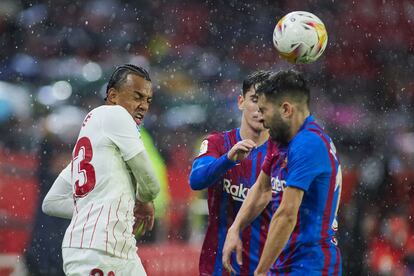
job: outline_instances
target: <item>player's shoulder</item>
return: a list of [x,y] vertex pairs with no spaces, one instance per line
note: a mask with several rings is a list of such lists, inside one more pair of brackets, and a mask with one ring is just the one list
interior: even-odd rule
[[326,149],[325,143],[323,141],[320,135],[317,133],[308,129],[304,129],[300,131],[299,131],[295,137],[294,137],[289,146],[289,150],[292,151],[296,151],[305,152],[313,154],[317,154],[322,151]]
[[214,131],[209,133],[205,136],[204,137],[202,141],[201,146],[200,152],[207,152],[207,149],[212,146],[216,148],[223,149],[223,148],[226,143],[226,135],[227,137],[229,131],[233,131],[234,130],[230,130],[226,131]]
[[226,133],[226,131],[215,131],[211,132],[205,136],[204,140],[213,141],[211,142],[223,141],[225,137]]
[[112,116],[123,116],[128,115],[128,111],[123,107],[119,105],[102,105],[92,110],[92,112],[104,114],[108,114]]
[[122,122],[124,123],[120,125],[122,125],[129,122],[130,124],[134,124],[134,121],[132,117],[127,110],[123,107],[119,105],[103,105],[97,108],[96,109],[97,113],[107,124],[112,125],[114,124],[119,125],[121,121]]

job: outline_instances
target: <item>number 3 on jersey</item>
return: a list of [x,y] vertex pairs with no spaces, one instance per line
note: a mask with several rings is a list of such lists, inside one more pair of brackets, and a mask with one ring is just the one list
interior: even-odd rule
[[91,191],[94,189],[96,181],[94,168],[90,162],[91,162],[93,155],[92,146],[90,141],[88,137],[83,137],[78,140],[74,150],[72,162],[72,178],[75,182],[75,197],[83,197],[87,195]]

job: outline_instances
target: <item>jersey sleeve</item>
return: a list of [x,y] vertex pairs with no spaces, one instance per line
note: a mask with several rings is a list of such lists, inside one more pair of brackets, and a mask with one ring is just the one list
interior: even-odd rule
[[314,179],[325,171],[329,165],[327,161],[327,149],[323,142],[314,134],[305,134],[292,141],[288,151],[288,161],[287,165],[288,171],[286,179],[286,186],[290,186],[302,189],[302,190],[307,191]]
[[228,159],[226,151],[224,147],[224,138],[222,134],[218,133],[215,133],[208,136],[202,143],[199,154],[193,162],[189,178],[190,187],[194,190],[199,190],[207,188],[212,185],[229,169],[233,167],[238,163]]
[[278,154],[278,148],[276,144],[270,139],[269,138],[267,146],[267,150],[265,158],[262,165],[262,170],[266,175],[270,176],[271,174],[271,168],[274,161],[275,161]]
[[224,136],[219,133],[212,133],[206,139],[205,138],[201,144],[199,153],[197,157],[196,158],[207,156],[218,158],[224,153],[223,147],[224,143]]
[[66,182],[71,183],[71,171],[72,165],[70,162],[61,172],[59,176],[63,178]]
[[129,160],[137,154],[141,152],[145,149],[137,127],[131,115],[127,111],[127,110],[120,106],[116,106],[108,112],[104,116],[102,124],[104,133],[120,150],[122,156],[125,161]]
[[69,219],[72,217],[74,205],[72,196],[71,175],[71,164],[69,164],[59,175],[43,200],[42,205],[42,211],[46,214],[57,217]]

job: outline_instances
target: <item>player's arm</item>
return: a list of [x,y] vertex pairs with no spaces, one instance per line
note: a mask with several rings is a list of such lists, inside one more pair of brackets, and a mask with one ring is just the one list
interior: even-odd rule
[[159,193],[160,187],[150,160],[147,154],[135,122],[126,109],[120,106],[115,106],[103,116],[103,121],[102,125],[104,134],[117,146],[123,159],[131,170],[137,183],[136,189],[137,193],[137,199],[143,202],[148,202],[153,200]]
[[137,200],[134,209],[135,222],[133,228],[134,235],[138,238],[143,235],[148,231],[152,230],[154,223],[154,217],[155,211],[153,201],[160,192],[160,185],[157,178],[148,155],[147,155],[146,151],[142,151],[126,162],[133,174],[136,181],[136,196]]
[[48,215],[67,219],[71,219],[73,214],[74,205],[72,188],[70,182],[70,165],[68,165],[59,175],[54,182],[52,186],[45,197],[42,204],[42,211]]
[[282,201],[272,219],[269,228],[268,234],[262,255],[255,273],[255,275],[266,275],[270,267],[279,256],[289,239],[297,222],[297,218],[299,210],[304,194],[309,188],[314,179],[319,175],[327,171],[327,165],[330,169],[330,164],[326,152],[326,147],[317,135],[313,134],[302,133],[293,141],[289,148],[288,157],[288,173],[286,177],[286,187],[283,192]]
[[255,183],[250,190],[239,211],[234,222],[228,231],[223,249],[223,265],[227,270],[235,272],[230,263],[230,258],[231,254],[235,249],[237,262],[241,265],[242,259],[242,243],[240,239],[240,232],[256,218],[264,209],[270,201],[272,197],[272,193],[270,177],[265,172],[261,171]]
[[240,232],[262,213],[262,212],[270,201],[272,197],[272,192],[270,178],[267,174],[262,171],[261,172],[255,183],[250,190],[239,211],[237,215],[235,220],[230,228],[234,231]]
[[239,142],[232,147],[229,152],[222,155],[218,158],[216,158],[214,152],[215,150],[213,145],[214,141],[208,141],[208,145],[209,149],[206,149],[210,154],[198,158],[194,160],[190,174],[189,181],[190,185],[193,190],[201,190],[207,188],[218,180],[226,171],[235,166],[239,162],[246,158],[251,151],[256,145],[251,139],[246,139]]
[[132,172],[137,183],[136,195],[137,199],[141,202],[149,202],[155,199],[160,191],[160,186],[148,155],[146,151],[142,151],[130,159],[126,163],[130,168]]
[[[134,232],[136,235],[145,233],[145,231],[152,229],[154,221],[154,206],[152,201],[158,194],[160,190],[160,186],[156,177],[149,158],[146,151],[135,122],[127,110],[120,106],[114,106],[111,110],[104,115],[102,119],[103,132],[118,148],[123,159],[131,170],[136,182],[136,196],[137,200],[134,209],[134,215],[135,219]],[[136,228],[140,230],[140,233],[136,233]]]
[[267,275],[267,272],[285,247],[290,237],[297,222],[297,216],[302,200],[304,192],[303,190],[293,187],[288,187],[284,190],[281,203],[273,217],[270,224],[268,233],[264,248],[257,268],[255,274],[259,274]]
[[205,156],[198,158],[193,162],[192,167],[190,174],[189,180],[190,186],[193,190],[201,190],[207,188],[214,183],[229,169],[235,166],[238,163],[231,161],[225,153],[220,158],[216,158],[211,156]]

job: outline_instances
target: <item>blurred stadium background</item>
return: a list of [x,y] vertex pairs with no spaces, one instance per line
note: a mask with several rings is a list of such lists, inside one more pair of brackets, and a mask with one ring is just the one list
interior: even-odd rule
[[327,50],[319,61],[314,64],[299,67],[311,81],[314,113],[335,140],[342,161],[344,179],[340,212],[339,239],[344,265],[344,275],[413,275],[414,271],[414,110],[414,4],[413,0],[303,1],[191,1],[165,0],[147,1],[95,0],[73,1],[56,0],[40,1],[0,0],[0,275],[58,275],[61,264],[60,247],[63,231],[69,222],[44,216],[40,210],[41,201],[56,176],[69,160],[71,149],[77,135],[79,125],[87,111],[101,104],[108,76],[117,64],[133,63],[149,69],[154,85],[154,101],[144,124],[146,139],[163,185],[162,195],[157,202],[157,226],[139,245],[139,252],[149,275],[197,275],[199,249],[204,235],[207,212],[204,193],[191,193],[187,181],[190,165],[201,140],[208,131],[234,128],[240,123],[236,101],[243,77],[257,69],[284,69],[292,66],[278,58],[271,41],[274,26],[280,17],[293,10],[312,11],[324,21],[329,35]]

